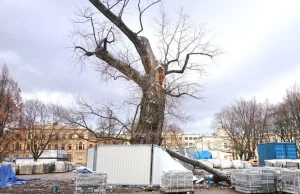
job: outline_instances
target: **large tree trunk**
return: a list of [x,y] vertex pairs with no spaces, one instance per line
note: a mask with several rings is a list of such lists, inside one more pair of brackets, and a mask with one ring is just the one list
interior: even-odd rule
[[229,177],[222,172],[216,169],[210,167],[196,160],[191,159],[186,157],[182,155],[172,151],[168,149],[166,151],[173,157],[178,159],[179,160],[189,164],[193,166],[198,167],[212,174],[218,178],[218,180],[222,180],[228,183],[229,184],[231,184]]
[[150,77],[146,87],[142,88],[142,96],[140,110],[140,116],[135,133],[131,138],[130,144],[152,144],[161,145],[162,139],[162,131],[164,119],[165,105],[165,98],[164,89],[161,85],[156,78],[155,73],[151,79]]
[[143,48],[142,49],[144,52],[141,58],[147,68],[145,72],[149,72],[143,77],[146,78],[140,86],[142,91],[142,95],[140,107],[140,115],[136,130],[130,141],[131,144],[152,144],[161,145],[162,139],[162,130],[164,121],[166,92],[165,91],[165,71],[163,67],[159,65],[154,55],[149,42],[146,37],[139,37],[143,44]]

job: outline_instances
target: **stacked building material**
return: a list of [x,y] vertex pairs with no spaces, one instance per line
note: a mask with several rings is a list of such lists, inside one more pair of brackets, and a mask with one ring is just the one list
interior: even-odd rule
[[233,160],[232,163],[232,167],[235,169],[243,169],[244,167],[244,166],[241,160]]
[[55,162],[55,172],[66,172],[65,162],[61,161],[57,161],[59,162]]
[[51,163],[47,162],[45,163],[43,163],[43,167],[45,175],[46,174],[51,173],[51,168],[50,167]]
[[171,192],[188,192],[193,191],[193,175],[191,171],[169,171],[162,174],[161,180],[162,184],[161,185],[161,190],[164,192],[170,193]]
[[43,163],[35,162],[33,163],[32,174],[43,174],[44,172],[44,168]]
[[279,160],[275,160],[275,167],[277,167],[286,168],[287,161],[288,161],[290,160],[281,159]]
[[295,193],[299,194],[300,192],[300,170],[298,170],[282,169],[281,174],[282,191],[288,193]]
[[300,160],[290,160],[286,162],[286,168],[291,169],[299,169],[300,165]]
[[78,174],[76,178],[76,194],[90,193],[91,194],[106,194],[107,182],[107,174],[105,173],[95,173],[91,174]]
[[265,166],[271,167],[275,167],[275,160],[264,160],[265,164]]
[[244,169],[236,169],[232,171],[231,172],[231,185],[234,189],[235,186],[237,174],[242,173],[246,170]]
[[234,183],[236,191],[244,193],[274,193],[276,189],[275,188],[274,173],[265,173],[263,172],[259,169],[250,169],[242,172],[235,173],[235,183]]
[[33,164],[31,163],[21,163],[19,166],[19,174],[22,175],[28,175],[32,174],[33,170]]

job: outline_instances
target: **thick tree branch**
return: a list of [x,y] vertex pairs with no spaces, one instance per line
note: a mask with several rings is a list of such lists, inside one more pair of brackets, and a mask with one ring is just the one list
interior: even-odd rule
[[[181,70],[170,70],[165,73],[167,75],[173,73],[183,74],[185,71],[187,67],[189,61],[190,55],[199,55],[210,56],[208,57],[213,58],[213,55],[206,53],[198,52],[196,53],[190,53],[186,55],[185,61],[183,66]],[[169,61],[168,64],[169,66],[169,64],[174,62],[178,62],[179,59],[176,59]]]

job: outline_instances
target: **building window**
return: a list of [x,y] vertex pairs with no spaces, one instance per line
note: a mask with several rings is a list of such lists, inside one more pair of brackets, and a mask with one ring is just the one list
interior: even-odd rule
[[14,158],[18,158],[20,156],[18,155],[14,155]]
[[89,144],[89,148],[92,148],[94,146],[91,144]]
[[188,137],[185,137],[185,140],[188,140]]
[[194,144],[190,143],[189,142],[189,146],[192,146]]
[[188,143],[185,143],[186,146],[188,146]]
[[198,137],[194,137],[194,140],[198,139],[196,138]]
[[227,142],[224,143],[224,148],[227,149]]
[[27,150],[30,150],[30,144],[28,142],[27,146]]
[[69,144],[68,149],[71,150],[72,148],[72,144]]
[[20,150],[20,146],[19,142],[16,142],[15,149],[16,150]]
[[58,144],[55,144],[55,149],[58,149]]
[[51,147],[51,144],[48,144],[48,148],[50,151]]
[[194,138],[190,137],[189,136],[189,140],[192,140]]
[[82,160],[82,155],[77,155],[77,160]]
[[21,136],[21,134],[16,134],[16,138],[18,138],[18,140]]
[[62,144],[61,147],[61,149],[65,149],[65,144]]
[[73,135],[71,134],[69,134],[69,139],[72,139],[73,137]]
[[182,140],[182,137],[179,137],[179,140]]
[[79,142],[78,148],[79,150],[83,150],[84,149],[83,146],[82,142]]
[[24,156],[27,158],[30,156],[28,155]]

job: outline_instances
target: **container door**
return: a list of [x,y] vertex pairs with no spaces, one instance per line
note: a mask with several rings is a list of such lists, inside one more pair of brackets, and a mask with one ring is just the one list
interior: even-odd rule
[[275,159],[286,159],[286,145],[284,144],[275,144],[274,148],[275,150]]
[[297,149],[295,144],[293,143],[289,144],[286,144],[286,155],[287,159],[297,159]]

